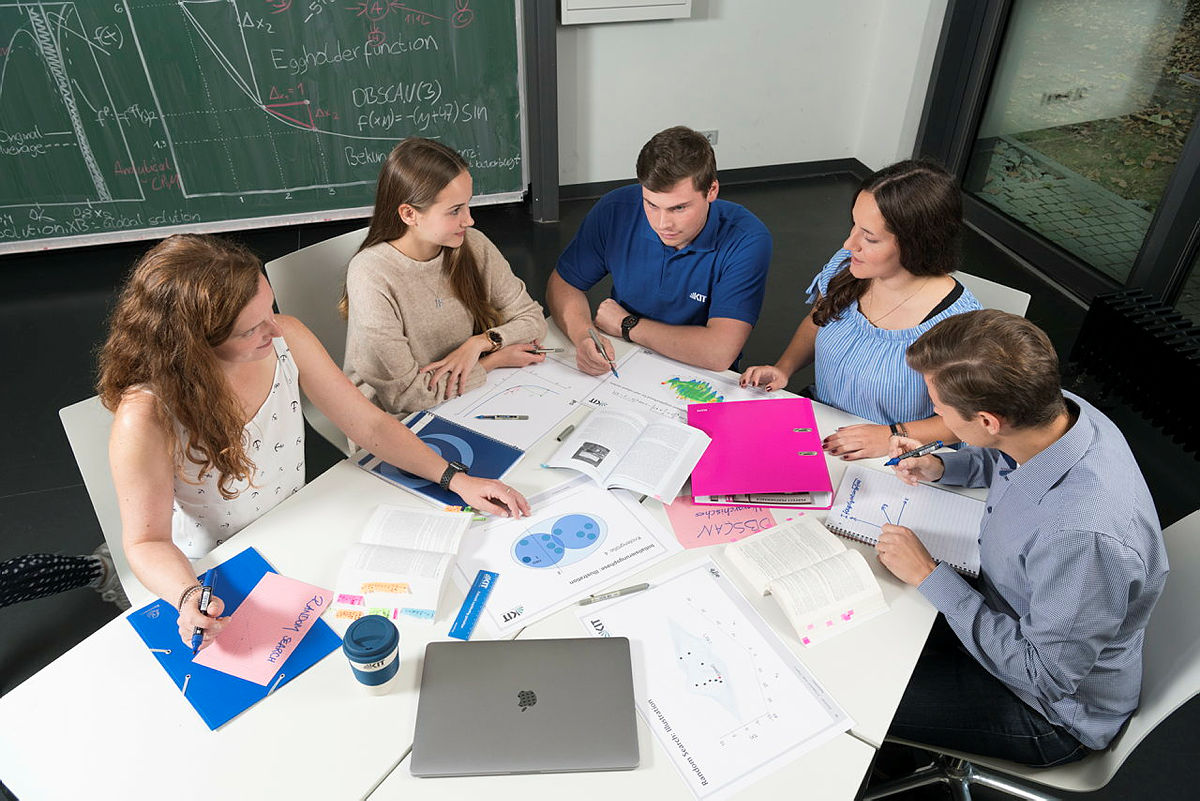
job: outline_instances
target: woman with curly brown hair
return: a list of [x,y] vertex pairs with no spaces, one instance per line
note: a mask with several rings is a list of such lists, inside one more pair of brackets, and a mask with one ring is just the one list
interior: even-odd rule
[[304,483],[303,429],[299,389],[353,440],[406,471],[446,485],[476,508],[499,515],[527,515],[529,505],[519,493],[500,482],[470,476],[426,447],[408,428],[367,401],[330,358],[314,335],[298,319],[273,313],[273,294],[255,255],[238,245],[210,236],[175,235],[159,243],[141,258],[121,293],[100,358],[99,395],[115,417],[110,444],[110,460],[122,521],[122,542],[133,571],[149,590],[180,607],[180,634],[187,642],[194,627],[205,629],[206,643],[221,629],[221,604],[214,598],[207,617],[199,611],[191,560],[202,556],[299,489]]

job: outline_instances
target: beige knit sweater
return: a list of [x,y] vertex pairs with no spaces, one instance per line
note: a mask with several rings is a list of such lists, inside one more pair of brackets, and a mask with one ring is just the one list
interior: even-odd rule
[[[456,296],[442,267],[442,255],[425,262],[414,261],[385,241],[359,252],[349,263],[347,278],[349,313],[344,371],[365,396],[383,409],[397,415],[428,408],[438,403],[445,381],[444,375],[434,391],[426,388],[426,377],[416,372],[423,366],[443,358],[474,334],[470,313]],[[530,298],[523,282],[513,274],[507,261],[484,234],[468,228],[463,246],[473,250],[489,298],[503,323],[492,329],[500,333],[505,345],[528,342],[545,337],[547,327],[541,306]],[[479,387],[485,380],[486,370],[477,363],[466,378],[465,389]]]

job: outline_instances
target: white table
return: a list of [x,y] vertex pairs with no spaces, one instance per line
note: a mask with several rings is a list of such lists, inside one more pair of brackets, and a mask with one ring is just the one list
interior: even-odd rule
[[[38,799],[289,798],[338,799],[363,797],[405,751],[412,739],[421,656],[428,641],[443,638],[449,619],[432,626],[401,622],[401,667],[394,692],[381,698],[368,695],[353,677],[345,658],[337,651],[217,731],[210,731],[184,699],[122,615],[0,699],[0,778],[23,801]],[[252,544],[280,573],[332,589],[345,549],[356,540],[377,503],[420,504],[403,491],[343,461],[211,554],[199,567],[220,562]],[[456,611],[463,597],[450,586],[443,608]],[[330,621],[340,633],[346,624]]]
[[[490,798],[499,801],[524,801],[528,799],[548,799],[578,801],[608,801],[652,799],[656,801],[692,801],[692,794],[674,767],[660,750],[653,736],[639,715],[638,732],[641,764],[632,771],[455,778],[415,778],[409,773],[407,758],[370,797],[370,801],[442,801],[446,799]],[[736,797],[776,801],[780,799],[802,799],[806,801],[848,801],[854,798],[876,750],[849,735],[844,734],[766,777]]]
[[[388,777],[373,797],[384,798],[477,790],[481,781],[497,781],[496,787],[538,797],[612,798],[620,793],[685,798],[688,791],[639,721],[643,766],[632,772],[476,779],[413,780],[404,765],[387,775],[412,742],[421,659],[426,643],[443,638],[463,596],[451,582],[435,626],[401,622],[401,669],[394,691],[383,697],[369,696],[353,678],[344,658],[336,652],[214,733],[201,722],[123,617],[116,619],[0,699],[0,777],[21,799],[140,798],[358,798]],[[787,791],[801,791],[806,798],[852,798],[873,756],[869,743],[880,744],[935,614],[917,592],[897,582],[868,553],[892,610],[886,615],[815,647],[801,647],[776,604],[748,593],[756,607],[855,719],[855,737],[845,734],[752,787],[745,795],[771,799]],[[332,589],[346,548],[356,540],[374,507],[381,503],[427,507],[407,493],[343,461],[197,564],[201,570],[253,545],[280,573]],[[530,496],[560,481],[562,474],[537,467],[556,445],[552,435],[532,449],[510,479]],[[578,624],[566,611],[534,625],[521,636],[579,636]],[[817,410],[822,431],[856,420],[830,409]],[[687,552],[643,572],[649,577],[697,554]],[[845,465],[830,461],[835,487]],[[649,500],[646,505],[665,522],[661,506]]]

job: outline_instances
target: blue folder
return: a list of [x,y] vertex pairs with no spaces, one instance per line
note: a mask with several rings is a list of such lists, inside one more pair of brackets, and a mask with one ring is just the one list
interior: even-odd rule
[[[128,620],[163,668],[211,730],[216,729],[294,678],[341,645],[341,638],[322,620],[318,619],[266,687],[195,663],[191,648],[182,641],[178,628],[178,612],[169,602],[159,599],[129,615]],[[223,615],[231,615],[267,572],[276,572],[254,548],[248,548],[215,568],[215,593],[225,604]]]
[[[448,461],[457,461],[467,465],[470,476],[499,479],[523,456],[523,451],[513,446],[440,417],[430,412],[420,412],[405,423],[422,441]],[[441,506],[461,506],[466,504],[458,494],[440,488],[437,483],[406,472],[371,454],[367,454],[356,462],[361,467],[390,482],[420,495]]]

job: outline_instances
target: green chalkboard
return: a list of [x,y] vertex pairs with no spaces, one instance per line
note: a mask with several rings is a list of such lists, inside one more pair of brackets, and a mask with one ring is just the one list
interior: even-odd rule
[[0,0],[0,252],[163,236],[174,231],[223,230],[362,216],[369,212],[380,163],[397,141],[412,134],[435,138],[462,152],[471,164],[476,195],[489,200],[517,199],[526,185],[517,4],[512,0],[95,0],[19,2]]

